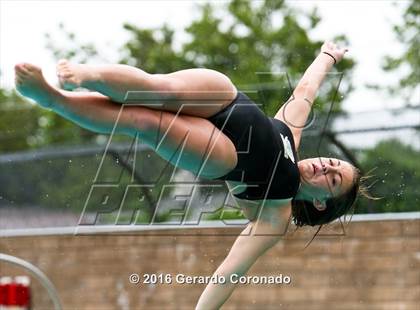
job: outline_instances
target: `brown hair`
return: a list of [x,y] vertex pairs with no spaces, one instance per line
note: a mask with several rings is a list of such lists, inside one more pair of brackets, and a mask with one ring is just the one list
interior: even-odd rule
[[368,187],[362,183],[373,176],[368,174],[362,177],[359,169],[353,166],[354,175],[353,180],[353,186],[345,193],[337,197],[329,198],[326,202],[326,209],[320,212],[311,202],[304,200],[292,200],[292,214],[294,223],[299,227],[307,225],[313,226],[326,224],[348,213],[349,210],[356,200],[359,194],[369,199],[377,200],[381,198],[376,198],[369,195],[368,190],[373,184]]

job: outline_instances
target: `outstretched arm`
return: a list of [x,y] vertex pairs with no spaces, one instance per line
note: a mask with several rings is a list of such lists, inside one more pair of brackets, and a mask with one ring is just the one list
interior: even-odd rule
[[305,72],[294,91],[291,97],[276,114],[275,118],[285,122],[290,128],[294,137],[296,148],[296,150],[299,146],[302,132],[302,128],[306,122],[309,115],[318,90],[326,76],[330,71],[335,62],[339,62],[343,57],[347,49],[337,47],[333,42],[325,42],[322,46],[319,54]]
[[228,255],[215,272],[214,275],[224,276],[226,280],[226,284],[208,284],[199,299],[196,310],[203,309],[219,309],[231,295],[237,284],[229,282],[231,275],[236,274],[239,276],[245,275],[246,273],[256,260],[279,241],[287,228],[288,221],[290,214],[290,205],[276,208],[265,208],[261,214],[259,219],[249,223],[234,243]]

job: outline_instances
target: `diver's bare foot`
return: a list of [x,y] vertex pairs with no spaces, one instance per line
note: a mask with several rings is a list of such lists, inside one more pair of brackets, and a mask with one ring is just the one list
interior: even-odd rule
[[57,64],[57,75],[60,82],[61,87],[67,90],[72,90],[79,87],[83,87],[85,82],[91,82],[97,80],[98,76],[89,65],[81,64],[73,64],[65,59],[61,59]]
[[24,96],[34,100],[39,104],[44,107],[50,107],[56,100],[60,94],[57,90],[47,83],[44,77],[40,68],[34,65],[27,63],[22,63],[15,65],[15,80],[16,88],[20,94]]

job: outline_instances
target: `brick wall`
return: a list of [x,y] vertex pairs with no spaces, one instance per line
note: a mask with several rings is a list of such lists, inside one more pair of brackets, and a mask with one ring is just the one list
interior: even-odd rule
[[[313,229],[301,229],[291,234],[258,260],[247,275],[289,275],[292,281],[290,285],[270,284],[258,284],[240,285],[222,309],[331,309],[338,310],[363,309],[376,310],[420,309],[420,219],[410,220],[372,221],[351,222],[344,231],[338,223],[332,224],[321,232],[324,236],[317,237],[307,250],[302,249],[314,233]],[[229,251],[231,245],[241,230],[237,228],[221,229],[210,228],[206,229],[165,230],[161,231],[144,231],[129,235],[49,236],[5,237],[0,239],[0,251],[29,261],[42,269],[55,285],[65,309],[193,309],[205,285],[160,284],[156,285],[130,284],[128,278],[131,273],[161,273],[195,275],[211,275]],[[51,304],[43,288],[33,278],[32,283],[34,309],[51,309]],[[21,269],[0,262],[0,275],[17,275],[26,274]]]

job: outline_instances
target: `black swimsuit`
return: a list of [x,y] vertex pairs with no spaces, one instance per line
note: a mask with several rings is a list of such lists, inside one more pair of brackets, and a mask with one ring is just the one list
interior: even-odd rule
[[279,120],[266,116],[253,101],[240,91],[232,103],[208,119],[227,136],[231,139],[236,148],[238,159],[237,166],[226,175],[216,178],[222,180],[238,181],[247,184],[246,191],[233,196],[243,199],[253,200],[270,199],[282,199],[291,198],[296,195],[300,182],[300,176],[297,164],[297,158],[293,136],[288,126]]

